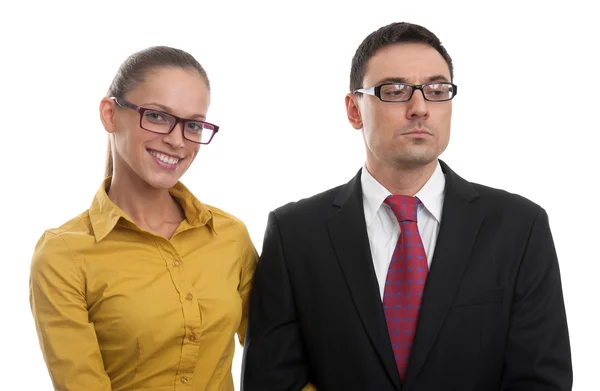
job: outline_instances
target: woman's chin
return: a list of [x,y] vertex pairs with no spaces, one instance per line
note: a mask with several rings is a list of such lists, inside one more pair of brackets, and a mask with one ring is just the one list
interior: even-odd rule
[[175,173],[153,173],[144,178],[147,183],[152,187],[158,189],[169,189],[176,185],[180,178],[180,175],[176,175]]

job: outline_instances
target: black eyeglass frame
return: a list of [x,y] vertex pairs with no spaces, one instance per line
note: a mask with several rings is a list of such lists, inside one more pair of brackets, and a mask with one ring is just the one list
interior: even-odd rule
[[[375,96],[384,102],[390,102],[394,103],[401,102],[407,102],[411,99],[413,95],[415,90],[420,90],[423,96],[426,101],[435,102],[444,102],[452,100],[456,96],[457,92],[457,85],[450,82],[433,82],[417,85],[406,83],[396,83],[390,82],[371,87],[358,89],[354,91],[355,94],[360,93]],[[402,85],[411,88],[410,94],[408,98],[404,100],[386,100],[381,97],[381,88],[388,85]],[[438,84],[450,85],[452,88],[452,95],[450,99],[436,100],[428,99],[425,93],[424,88],[431,85],[440,85]]]

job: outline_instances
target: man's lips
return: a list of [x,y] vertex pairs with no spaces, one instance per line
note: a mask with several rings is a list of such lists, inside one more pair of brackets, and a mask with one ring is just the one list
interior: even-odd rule
[[424,129],[412,129],[412,130],[402,133],[402,135],[419,135],[423,136],[427,135],[432,136],[432,133]]

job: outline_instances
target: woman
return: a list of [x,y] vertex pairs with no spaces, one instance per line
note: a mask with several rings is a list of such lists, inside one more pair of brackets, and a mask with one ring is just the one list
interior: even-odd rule
[[201,144],[208,144],[219,129],[205,120],[210,98],[209,80],[203,68],[189,53],[168,47],[153,47],[132,55],[122,64],[105,98],[100,102],[100,118],[111,139],[107,175],[88,210],[58,228],[46,231],[36,246],[32,262],[30,286],[30,300],[41,346],[55,389],[72,391],[167,390],[233,390],[231,371],[235,331],[242,344],[245,333],[249,291],[258,256],[244,224],[229,214],[200,202],[178,181],[196,158]]

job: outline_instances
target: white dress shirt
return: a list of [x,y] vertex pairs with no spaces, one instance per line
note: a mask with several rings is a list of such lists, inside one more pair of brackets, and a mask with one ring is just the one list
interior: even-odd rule
[[[365,218],[370,247],[377,279],[379,285],[381,298],[383,298],[385,283],[390,261],[400,234],[400,225],[390,207],[383,202],[391,193],[370,174],[365,165],[362,170],[361,180]],[[418,208],[417,219],[419,231],[427,258],[428,266],[430,268],[437,239],[441,218],[444,199],[445,177],[438,161],[434,173],[420,190],[415,195],[421,202]]]

